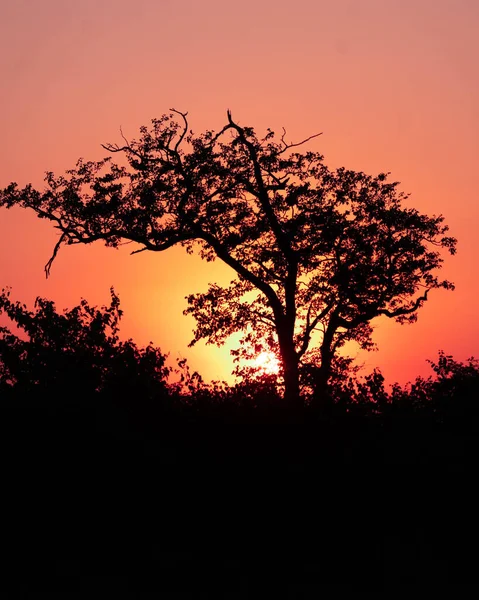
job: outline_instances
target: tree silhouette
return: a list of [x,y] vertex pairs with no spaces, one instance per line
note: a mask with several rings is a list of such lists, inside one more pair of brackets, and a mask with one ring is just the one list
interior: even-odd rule
[[0,389],[15,396],[39,403],[41,398],[51,404],[58,402],[63,406],[79,403],[86,406],[101,394],[118,399],[156,399],[167,391],[166,380],[170,371],[165,362],[167,357],[151,345],[140,349],[132,340],[120,341],[118,333],[120,320],[122,315],[118,297],[112,288],[110,306],[92,307],[84,300],[73,309],[59,313],[52,301],[40,298],[36,300],[34,311],[30,311],[24,304],[10,300],[10,290],[3,290],[0,296],[0,314],[5,313],[20,332],[19,336],[7,327],[0,327]]
[[407,198],[383,173],[373,177],[343,168],[329,170],[320,153],[312,151],[298,152],[298,148],[316,136],[298,143],[287,143],[285,131],[280,137],[269,129],[264,137],[258,137],[252,128],[239,125],[228,112],[226,125],[217,133],[209,131],[197,136],[190,131],[186,114],[175,110],[152,122],[151,128],[142,127],[139,140],[103,146],[108,152],[122,154],[128,166],[116,165],[110,157],[96,162],[79,160],[75,168],[58,177],[48,171],[45,191],[38,191],[28,184],[23,190],[13,183],[0,192],[0,206],[32,208],[40,218],[50,219],[61,234],[46,268],[47,275],[62,244],[88,244],[102,239],[108,246],[116,247],[125,239],[141,245],[134,252],[163,251],[178,244],[208,261],[219,259],[232,268],[236,277],[227,288],[212,284],[206,293],[189,295],[186,313],[194,315],[197,323],[193,343],[202,340],[221,345],[230,334],[241,331],[244,335],[237,357],[246,356],[260,348],[274,350],[281,360],[286,405],[300,407],[300,372],[306,364],[310,383],[312,369],[315,402],[326,398],[334,355],[345,342],[353,339],[366,349],[372,345],[370,320],[382,315],[404,322],[413,322],[432,288],[453,288],[450,282],[438,279],[436,273],[442,262],[440,249],[455,253],[456,240],[446,235],[448,230],[441,215],[429,217],[402,205]]

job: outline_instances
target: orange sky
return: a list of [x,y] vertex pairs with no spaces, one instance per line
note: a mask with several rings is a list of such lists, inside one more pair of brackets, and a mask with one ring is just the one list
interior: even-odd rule
[[[14,0],[0,3],[0,187],[13,181],[41,186],[44,170],[64,171],[82,157],[95,160],[105,154],[99,143],[120,140],[119,126],[128,138],[136,137],[139,126],[173,107],[189,111],[191,125],[195,132],[222,127],[228,107],[237,121],[260,130],[285,126],[291,139],[297,140],[319,131],[325,132],[309,146],[323,153],[329,166],[343,166],[373,174],[387,170],[411,195],[410,202],[424,213],[444,213],[454,235],[459,239],[458,256],[448,258],[443,274],[456,282],[456,292],[436,291],[421,311],[417,325],[403,327],[383,320],[375,322],[379,352],[359,356],[369,367],[379,365],[389,381],[404,381],[429,372],[425,361],[442,349],[460,359],[479,354],[479,322],[476,311],[479,283],[476,266],[479,258],[479,195],[477,186],[479,147],[479,2],[475,0],[182,0]],[[225,378],[232,369],[227,350],[201,346],[187,350],[194,321],[182,316],[186,294],[205,290],[209,281],[229,282],[228,268],[204,263],[177,248],[161,254],[143,253],[130,257],[127,248],[116,251],[100,246],[62,248],[48,281],[42,270],[57,237],[51,226],[23,210],[0,211],[0,286],[13,286],[13,297],[31,304],[38,294],[55,300],[60,308],[76,306],[82,296],[94,304],[108,302],[111,284],[119,294],[125,314],[121,333],[143,344],[151,340],[174,357],[184,356],[207,378]]]

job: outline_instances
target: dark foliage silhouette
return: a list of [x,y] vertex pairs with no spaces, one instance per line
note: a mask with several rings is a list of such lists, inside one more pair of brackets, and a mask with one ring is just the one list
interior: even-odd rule
[[279,399],[275,378],[264,377],[231,385],[221,382],[206,383],[198,372],[191,370],[185,359],[178,359],[175,367],[167,365],[167,355],[151,344],[141,349],[132,339],[120,340],[119,331],[122,312],[119,299],[112,287],[110,306],[93,307],[85,300],[72,309],[59,312],[53,301],[37,297],[33,312],[22,302],[10,300],[10,290],[4,289],[0,296],[0,315],[7,315],[12,325],[0,327],[0,390],[4,404],[91,408],[101,408],[106,400],[128,410],[131,417],[145,411],[144,417],[152,419],[150,426],[154,428],[156,419],[162,419],[167,412],[198,420],[213,419],[253,419],[258,416],[270,419]]
[[396,383],[388,391],[382,373],[376,369],[368,375],[361,378],[357,376],[357,372],[351,375],[347,371],[343,377],[336,381],[332,391],[336,414],[355,414],[363,416],[375,416],[398,419],[405,417],[413,419],[426,419],[431,423],[452,425],[455,421],[462,426],[475,427],[479,406],[479,361],[472,357],[465,362],[460,362],[440,350],[437,361],[428,360],[435,376],[420,377],[402,387]]
[[364,348],[371,348],[371,320],[381,315],[411,323],[433,288],[452,289],[452,284],[436,276],[442,262],[441,249],[454,253],[457,241],[448,235],[442,216],[427,216],[404,206],[407,196],[383,174],[371,176],[343,168],[328,170],[320,153],[313,151],[299,152],[297,148],[313,138],[294,144],[268,130],[264,137],[258,137],[252,128],[239,125],[228,112],[227,124],[217,133],[210,131],[196,137],[189,129],[186,114],[176,111],[152,121],[151,128],[142,127],[139,140],[103,146],[108,152],[121,154],[127,161],[128,167],[113,163],[110,158],[96,162],[82,160],[62,177],[47,172],[45,191],[37,191],[30,184],[22,189],[13,183],[0,192],[0,207],[20,206],[34,210],[40,218],[51,220],[61,235],[46,268],[47,274],[62,244],[87,244],[100,240],[115,248],[125,239],[140,245],[134,252],[162,251],[179,244],[210,262],[218,258],[232,268],[237,276],[226,289],[212,284],[207,292],[190,295],[185,313],[194,315],[197,323],[193,343],[202,340],[221,345],[230,334],[240,331],[244,334],[237,358],[247,357],[258,348],[275,352],[281,360],[285,403],[291,407],[301,407],[300,386],[308,388],[316,405],[326,401],[335,353],[346,341],[354,340]]
[[33,312],[26,305],[10,300],[10,290],[3,290],[0,296],[0,313],[7,315],[19,332],[14,333],[6,326],[0,327],[0,390],[8,397],[22,398],[39,403],[57,404],[61,406],[76,405],[93,405],[99,395],[115,398],[130,398],[129,403],[156,399],[166,395],[166,380],[171,370],[165,365],[166,357],[159,349],[151,345],[140,349],[131,339],[123,342],[119,338],[119,324],[122,314],[118,297],[112,288],[110,306],[91,307],[86,300],[70,310],[59,313],[52,301],[37,297]]

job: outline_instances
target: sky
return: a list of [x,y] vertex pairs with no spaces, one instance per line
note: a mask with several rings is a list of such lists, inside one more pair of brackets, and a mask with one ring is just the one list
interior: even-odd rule
[[[457,256],[447,258],[441,275],[456,282],[456,291],[436,290],[420,312],[417,324],[401,326],[384,318],[373,322],[377,353],[353,353],[366,370],[379,366],[389,382],[405,382],[430,373],[426,359],[435,359],[440,348],[460,360],[479,355],[479,321],[477,317],[479,240],[478,164],[479,156],[479,1],[471,0],[181,0],[0,0],[0,188],[13,181],[42,188],[45,170],[59,174],[74,165],[79,157],[95,160],[106,155],[100,144],[121,141],[120,127],[129,139],[137,137],[139,127],[173,108],[189,113],[190,127],[197,133],[225,125],[227,108],[241,125],[253,126],[258,131],[287,129],[289,139],[299,140],[319,131],[324,133],[307,146],[325,155],[327,165],[364,171],[372,175],[385,171],[409,194],[408,204],[427,214],[444,214],[452,235],[459,239]],[[129,255],[128,246],[115,251],[98,244],[62,248],[47,281],[43,269],[58,236],[52,225],[21,209],[0,210],[0,287],[11,286],[13,297],[31,305],[37,296],[52,298],[60,309],[76,306],[82,297],[97,305],[108,303],[112,284],[119,295],[124,312],[121,333],[143,345],[152,341],[173,358],[184,358],[207,379],[226,379],[233,368],[228,349],[201,345],[188,349],[195,321],[183,316],[186,294],[205,291],[209,282],[227,283],[233,275],[225,265],[205,263],[177,248],[162,253]]]

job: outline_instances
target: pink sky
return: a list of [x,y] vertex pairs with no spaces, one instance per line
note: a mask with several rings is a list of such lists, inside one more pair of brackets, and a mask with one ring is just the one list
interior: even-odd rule
[[[416,208],[430,214],[443,213],[459,243],[457,257],[448,257],[442,274],[456,282],[456,292],[436,291],[421,311],[417,325],[401,326],[382,320],[375,322],[379,352],[359,356],[359,361],[381,368],[389,380],[405,381],[428,371],[425,361],[442,349],[460,359],[479,354],[479,321],[475,313],[478,295],[479,211],[477,184],[479,148],[479,2],[472,0],[298,0],[294,2],[278,0],[182,0],[81,0],[14,0],[0,3],[0,187],[14,181],[42,186],[44,170],[62,171],[73,166],[79,156],[94,160],[106,154],[99,144],[120,140],[120,125],[128,138],[136,137],[139,127],[172,108],[189,111],[190,125],[196,132],[222,127],[228,107],[237,121],[260,130],[285,126],[291,139],[297,140],[319,131],[325,132],[309,146],[325,155],[327,164],[369,172],[391,171]],[[143,345],[151,340],[174,357],[184,356],[207,378],[225,378],[232,369],[228,350],[201,346],[187,350],[194,321],[182,316],[186,294],[205,290],[209,281],[228,282],[231,274],[225,266],[204,263],[177,248],[161,254],[144,253],[130,257],[127,248],[116,251],[98,245],[62,249],[47,281],[43,271],[57,237],[50,225],[19,209],[0,212],[0,287],[11,285],[14,297],[30,304],[38,294],[55,300],[60,308],[74,307],[82,296],[94,304],[108,302],[110,285],[115,285],[125,312],[122,333]]]

